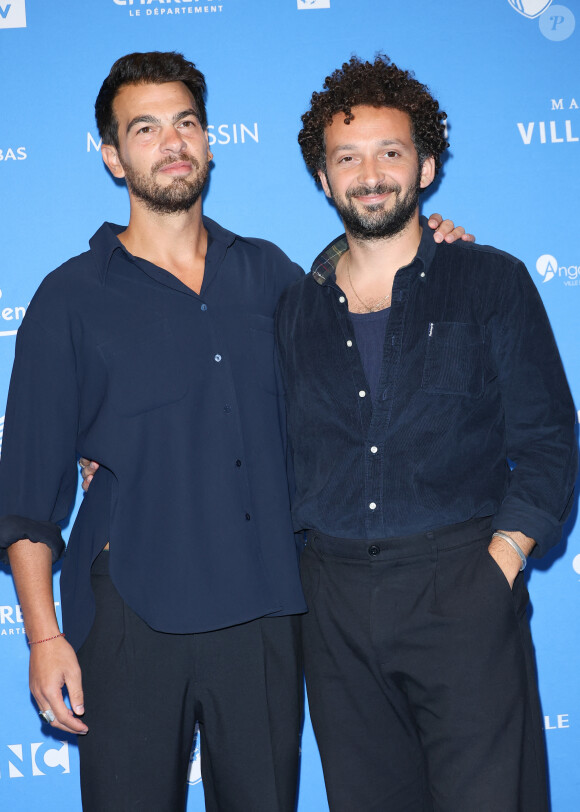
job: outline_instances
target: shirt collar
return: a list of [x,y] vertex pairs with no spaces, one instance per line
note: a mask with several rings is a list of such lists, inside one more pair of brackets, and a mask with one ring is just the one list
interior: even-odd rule
[[[329,279],[334,278],[338,261],[348,248],[346,234],[342,234],[325,247],[313,263],[311,270],[312,277],[321,286],[326,284]],[[410,265],[418,262],[422,264],[426,270],[430,267],[437,245],[434,240],[432,230],[428,225],[428,219],[420,215],[420,223],[422,227],[422,233],[418,251]]]
[[[132,260],[134,259],[118,238],[119,234],[124,231],[126,227],[111,223],[105,222],[98,230],[89,241],[92,257],[95,263],[98,276],[101,283],[105,283],[107,275],[113,255],[118,251],[122,251]],[[220,245],[222,256],[230,245],[236,240],[237,236],[209,218],[204,216],[203,223],[208,232],[211,244]]]

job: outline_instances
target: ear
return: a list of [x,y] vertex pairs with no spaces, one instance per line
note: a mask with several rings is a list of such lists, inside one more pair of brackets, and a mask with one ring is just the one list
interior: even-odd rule
[[421,170],[420,188],[423,189],[429,186],[433,182],[435,175],[435,161],[433,156],[429,156],[423,163]]
[[207,151],[207,155],[208,161],[212,161],[214,156],[209,146],[209,132],[206,128],[205,133]]
[[101,151],[102,159],[113,176],[118,179],[125,177],[125,172],[121,164],[117,150],[113,145],[108,145],[102,144]]
[[317,174],[320,181],[325,194],[328,198],[332,198],[332,193],[328,181],[327,177],[326,172],[322,170],[318,170]]

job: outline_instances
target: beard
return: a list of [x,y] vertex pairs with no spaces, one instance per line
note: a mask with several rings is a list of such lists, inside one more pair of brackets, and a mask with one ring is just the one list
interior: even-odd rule
[[[392,237],[401,231],[407,225],[414,215],[417,208],[421,189],[421,169],[420,167],[415,181],[401,197],[402,187],[395,183],[383,183],[374,187],[358,186],[348,190],[345,195],[345,200],[336,198],[329,184],[333,200],[346,229],[352,237],[363,240],[375,240]],[[394,193],[396,198],[393,206],[386,210],[383,203],[364,205],[361,211],[353,199],[356,196],[362,196],[385,193]]]
[[[131,166],[122,163],[128,188],[133,195],[143,201],[149,210],[161,214],[170,214],[187,211],[194,205],[201,195],[209,174],[209,165],[208,161],[202,167],[197,159],[184,152],[176,156],[171,156],[153,165],[149,174],[145,175],[138,172]],[[164,167],[177,161],[185,161],[190,162],[196,174],[192,177],[173,177],[169,185],[165,186],[160,185],[155,179],[155,174]]]

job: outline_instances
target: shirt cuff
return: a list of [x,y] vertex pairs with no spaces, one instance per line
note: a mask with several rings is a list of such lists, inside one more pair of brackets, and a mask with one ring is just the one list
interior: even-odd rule
[[21,539],[28,539],[33,543],[41,542],[47,545],[51,550],[53,564],[57,561],[64,551],[65,547],[60,527],[52,522],[38,521],[15,515],[8,515],[0,518],[0,562],[9,563],[7,548]]
[[549,514],[519,500],[507,498],[493,518],[492,525],[492,530],[503,530],[507,532],[520,532],[533,539],[536,543],[531,553],[532,558],[541,557],[560,541],[562,530],[562,524]]

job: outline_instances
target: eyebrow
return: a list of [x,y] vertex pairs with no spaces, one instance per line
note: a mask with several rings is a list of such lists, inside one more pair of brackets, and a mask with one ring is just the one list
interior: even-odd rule
[[[382,147],[391,146],[398,146],[403,147],[407,146],[404,142],[398,139],[383,139],[378,142],[378,145]],[[352,150],[357,149],[359,145],[355,144],[341,144],[334,148],[333,152],[344,150]]]
[[[126,132],[129,133],[132,128],[138,124],[149,124],[156,125],[161,123],[160,119],[152,115],[144,114],[133,118],[127,125]],[[173,115],[172,122],[177,123],[183,119],[193,115],[199,122],[199,116],[194,108],[189,108]]]

